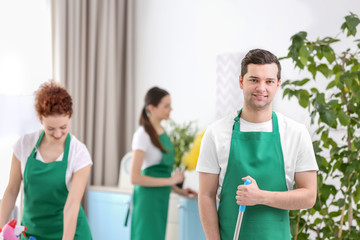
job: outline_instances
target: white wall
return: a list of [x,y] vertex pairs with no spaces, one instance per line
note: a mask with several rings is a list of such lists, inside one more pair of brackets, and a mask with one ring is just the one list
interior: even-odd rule
[[[203,129],[216,118],[215,110],[216,91],[216,55],[227,53],[244,53],[253,48],[262,48],[270,50],[279,57],[286,55],[290,42],[290,37],[300,31],[307,31],[310,38],[314,39],[319,36],[334,36],[340,32],[340,27],[345,17],[350,11],[360,15],[360,0],[336,0],[332,1],[320,0],[295,0],[291,1],[281,0],[269,1],[265,0],[251,1],[229,0],[135,0],[135,66],[136,98],[135,107],[137,118],[143,105],[144,95],[149,88],[155,85],[165,88],[171,93],[173,104],[172,118],[177,121],[198,120],[199,126]],[[274,103],[275,110],[279,111],[300,121],[304,121],[309,127],[309,120],[307,111],[298,106],[297,101],[282,100],[282,92],[280,91]],[[283,80],[300,78],[298,70],[294,70],[291,61],[282,61],[283,71],[282,75]]]
[[34,108],[34,92],[42,82],[46,81],[51,78],[52,69],[51,58],[51,20],[50,15],[49,0],[32,1],[24,0],[13,0],[9,1],[0,1],[0,28],[1,32],[0,43],[0,129],[0,200],[2,197],[8,182],[12,156],[12,146],[22,134],[39,129],[40,125],[36,116]]
[[[174,109],[171,117],[178,122],[197,120],[200,128],[204,129],[216,119],[216,58],[219,54],[236,53],[243,54],[254,48],[263,48],[269,50],[279,57],[287,55],[287,50],[290,44],[290,37],[300,31],[307,31],[310,39],[315,39],[319,36],[336,36],[340,31],[340,27],[349,11],[360,15],[360,0],[336,0],[332,1],[320,0],[315,1],[311,0],[275,0],[271,1],[265,0],[250,1],[232,0],[136,0],[135,5],[135,78],[136,88],[134,105],[137,119],[143,106],[143,99],[147,90],[154,85],[165,88],[171,93]],[[295,99],[290,100],[282,99],[281,88],[274,101],[274,109],[300,122],[305,123],[312,135],[315,128],[310,126],[310,119],[307,110],[300,107]],[[295,70],[291,61],[282,61],[282,79],[300,79],[306,75]],[[189,186],[198,190],[197,172],[186,173],[185,187]],[[326,80],[316,82],[322,87],[326,86]],[[347,49],[346,43],[340,43],[339,49]]]

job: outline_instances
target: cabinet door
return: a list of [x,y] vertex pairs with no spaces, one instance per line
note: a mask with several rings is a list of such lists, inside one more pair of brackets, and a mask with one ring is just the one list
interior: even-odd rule
[[124,226],[125,221],[130,203],[131,196],[128,194],[110,192],[100,191],[94,191],[90,190],[88,196],[88,215],[89,223],[92,233],[94,240],[115,240],[122,239],[126,240],[130,239],[130,215],[127,226]]
[[198,205],[198,201],[182,198],[180,198],[179,203],[179,240],[206,240],[206,239],[201,223],[199,215]]

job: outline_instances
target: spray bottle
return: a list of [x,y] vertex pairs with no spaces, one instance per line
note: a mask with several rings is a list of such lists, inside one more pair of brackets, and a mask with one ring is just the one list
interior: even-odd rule
[[0,235],[0,240],[19,240],[18,236],[22,233],[23,233],[26,238],[26,236],[24,232],[28,229],[24,226],[18,226],[16,225],[17,221],[15,219],[11,221],[4,226]]

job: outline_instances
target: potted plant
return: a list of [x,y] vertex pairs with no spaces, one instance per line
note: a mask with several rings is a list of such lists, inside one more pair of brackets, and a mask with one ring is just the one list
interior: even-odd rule
[[[291,59],[294,63],[295,67],[308,73],[310,77],[293,81],[288,80],[282,83],[283,97],[297,98],[300,105],[309,111],[311,118],[311,123],[317,126],[316,135],[317,139],[313,143],[319,169],[318,176],[318,195],[314,208],[306,210],[290,211],[291,227],[293,239],[307,239],[315,235],[317,239],[359,239],[360,225],[360,112],[360,41],[358,32],[360,20],[356,14],[351,13],[345,17],[345,21],[341,26],[341,33],[335,37],[326,37],[309,40],[306,32],[300,32],[291,37],[291,43],[288,54],[284,59]],[[352,41],[345,50],[339,52],[334,50],[334,46],[340,42],[339,35],[344,35],[343,40]],[[327,82],[325,91],[317,87],[316,81],[325,77]]]
[[168,123],[166,127],[168,133],[172,143],[174,146],[175,153],[175,157],[174,170],[185,170],[185,166],[182,165],[182,158],[185,153],[189,151],[190,147],[193,142],[195,137],[198,130],[193,121],[185,122],[181,124],[177,123],[173,120],[170,119],[167,123]]
[[[185,154],[189,151],[192,144],[198,131],[198,129],[194,121],[185,122],[181,124],[177,123],[170,119],[167,123],[166,129],[172,142],[174,146],[175,153],[175,157],[174,170],[180,170],[182,171],[187,170],[187,166],[183,164],[183,158]],[[182,183],[177,185],[182,188]]]

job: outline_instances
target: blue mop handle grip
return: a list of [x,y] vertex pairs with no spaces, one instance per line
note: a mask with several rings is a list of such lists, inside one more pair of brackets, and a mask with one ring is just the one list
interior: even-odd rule
[[[239,205],[239,210],[240,212],[244,212],[246,207],[245,205]],[[246,179],[244,183],[244,185],[248,185],[251,184],[251,180],[250,179]]]

